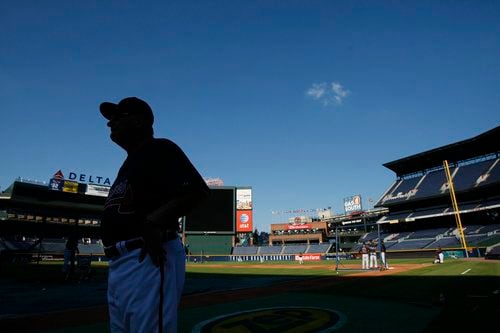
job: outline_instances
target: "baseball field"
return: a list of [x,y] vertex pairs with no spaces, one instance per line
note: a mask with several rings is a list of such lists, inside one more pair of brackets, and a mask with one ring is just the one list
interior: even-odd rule
[[[292,262],[239,263],[188,263],[185,291],[180,305],[179,332],[438,332],[492,332],[497,330],[500,313],[500,261],[477,259],[448,259],[442,264],[432,264],[432,258],[391,260],[390,269],[382,271],[376,270],[360,271],[360,261],[343,261],[336,271],[334,261],[306,262],[302,265]],[[107,267],[105,263],[93,263],[90,275],[79,272],[68,282],[61,275],[61,262],[27,264],[9,264],[0,266],[0,332],[107,332],[106,285]]]

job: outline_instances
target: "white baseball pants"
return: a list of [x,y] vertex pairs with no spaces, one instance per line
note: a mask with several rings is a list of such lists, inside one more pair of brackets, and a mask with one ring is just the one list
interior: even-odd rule
[[110,331],[114,333],[159,332],[159,311],[160,293],[163,292],[163,333],[177,332],[177,310],[181,297],[185,279],[185,251],[180,239],[174,239],[163,244],[166,254],[166,260],[164,264],[164,275],[163,290],[160,291],[160,269],[154,266],[148,255],[141,264],[138,260],[141,249],[137,249],[123,254],[115,260],[110,260],[108,282],[108,299],[110,319]]
[[370,253],[370,268],[377,268],[377,266],[378,266],[376,253]]
[[367,254],[362,254],[362,269],[368,269],[369,267],[369,255]]

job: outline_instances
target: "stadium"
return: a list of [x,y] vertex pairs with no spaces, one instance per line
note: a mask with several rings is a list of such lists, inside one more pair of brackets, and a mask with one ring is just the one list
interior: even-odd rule
[[[179,221],[179,231],[188,254],[187,282],[181,306],[180,325],[183,332],[347,332],[369,329],[373,331],[435,332],[447,329],[480,329],[492,324],[499,309],[500,239],[500,126],[474,137],[385,163],[384,167],[394,172],[394,181],[383,190],[373,209],[363,211],[361,195],[345,197],[343,214],[298,214],[287,221],[270,224],[267,238],[254,233],[252,195],[252,186],[211,186],[212,197],[194,212]],[[110,183],[108,178],[72,174],[66,179],[59,170],[45,183],[17,179],[0,196],[0,227],[1,293],[7,298],[1,307],[0,328],[3,332],[58,332],[107,331],[105,296],[106,259],[99,236],[100,216]],[[69,279],[60,272],[67,237],[76,230],[79,236],[76,274]],[[373,243],[378,254],[383,241],[387,249],[388,269],[380,270],[380,263],[367,270],[361,270],[361,248],[364,243]],[[441,265],[432,264],[438,248],[445,254]],[[396,317],[390,320],[380,321],[383,316]],[[359,309],[360,301],[369,311]]]

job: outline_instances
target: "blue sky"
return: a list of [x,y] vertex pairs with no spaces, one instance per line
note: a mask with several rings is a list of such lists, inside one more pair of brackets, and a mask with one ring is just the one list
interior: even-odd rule
[[157,137],[167,137],[179,143],[204,177],[220,177],[229,186],[253,186],[254,224],[260,230],[269,230],[269,224],[288,219],[288,215],[272,215],[272,211],[332,207],[336,214],[343,211],[343,198],[360,193],[365,208],[370,208],[369,198],[376,201],[391,184],[396,175],[383,167],[383,163],[474,136],[500,125],[500,3],[493,1],[180,1],[4,1],[0,2],[0,128],[0,185],[3,190],[17,177],[47,181],[56,170],[113,178],[126,154],[110,141],[107,127],[97,108],[102,101],[117,101],[126,96],[138,96],[148,101],[156,113],[155,132]]

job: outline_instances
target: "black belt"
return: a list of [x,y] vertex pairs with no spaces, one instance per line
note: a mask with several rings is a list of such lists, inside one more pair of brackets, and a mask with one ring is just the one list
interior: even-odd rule
[[[136,239],[125,240],[124,245],[125,249],[129,252],[143,247],[144,243],[143,238],[134,238]],[[109,246],[104,248],[104,252],[106,257],[110,258],[119,257],[122,253],[118,248],[117,244]],[[177,232],[173,231],[168,231],[164,233],[163,242],[172,240],[178,237]]]

